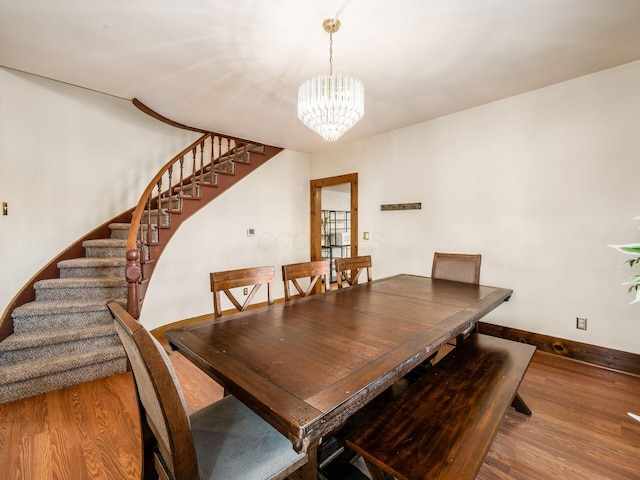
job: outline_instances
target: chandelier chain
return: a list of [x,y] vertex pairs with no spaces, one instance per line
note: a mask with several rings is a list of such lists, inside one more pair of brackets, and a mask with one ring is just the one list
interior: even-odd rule
[[333,41],[332,39],[333,31],[330,32],[329,53],[329,59],[330,67],[329,74],[333,76]]

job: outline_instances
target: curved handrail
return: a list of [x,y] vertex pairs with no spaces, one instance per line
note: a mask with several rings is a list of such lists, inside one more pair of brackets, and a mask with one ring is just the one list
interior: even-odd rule
[[127,310],[136,320],[140,315],[140,283],[146,279],[144,265],[149,263],[149,274],[159,253],[160,237],[162,230],[171,227],[172,214],[181,213],[184,201],[188,199],[201,199],[202,188],[218,186],[218,176],[225,173],[234,174],[236,163],[249,163],[249,153],[264,151],[265,146],[242,139],[207,131],[203,136],[184,149],[163,166],[153,178],[143,192],[138,203],[133,212],[126,247],[126,261],[125,273],[127,284]]
[[125,275],[127,283],[127,309],[134,318],[138,319],[140,315],[140,298],[138,285],[142,277],[142,270],[140,252],[138,248],[138,238],[140,230],[140,224],[142,217],[152,193],[167,171],[181,158],[197,145],[204,141],[209,134],[205,134],[174,157],[162,167],[150,182],[142,194],[132,215],[126,246],[126,258]]
[[[212,134],[207,133],[187,147],[165,164],[152,179],[142,194],[136,207],[133,212],[131,221],[132,225],[137,225],[140,223],[148,197],[152,194],[157,185],[158,181],[162,178],[169,168],[191,151],[198,145],[202,143],[205,139]],[[135,249],[138,230],[136,227],[135,231],[130,229],[127,241],[127,250]]]
[[134,98],[132,101],[133,105],[144,113],[150,116],[155,119],[172,126],[182,129],[201,133],[205,134],[210,133],[209,131],[185,125],[174,121],[156,112],[144,104],[138,99]]
[[[147,248],[151,256],[151,245],[157,250],[154,254],[157,259],[161,250],[159,242],[154,244],[144,239],[139,246],[136,238],[142,238],[140,226],[144,213],[141,203],[145,199],[147,205],[151,204],[154,188],[162,193],[163,173],[172,172],[172,165],[180,165],[180,161],[191,152],[194,158],[190,175],[185,176],[184,169],[180,170],[181,174],[178,194],[179,199],[199,198],[199,196],[186,193],[188,188],[195,190],[207,185],[216,186],[218,173],[234,173],[235,163],[249,163],[249,153],[263,153],[254,158],[251,169],[243,169],[234,180],[227,178],[221,184],[221,190],[208,190],[204,199],[206,203],[255,167],[262,164],[282,150],[281,148],[268,146],[244,139],[223,135],[178,123],[168,119],[147,107],[135,98],[132,102],[138,109],[156,119],[174,127],[202,133],[202,136],[164,165],[148,185],[135,209],[130,209],[117,216],[90,232],[70,246],[47,264],[26,283],[9,303],[0,317],[0,342],[13,333],[13,320],[11,315],[14,309],[21,305],[35,300],[34,283],[39,280],[53,278],[59,275],[57,265],[59,261],[84,256],[83,240],[105,238],[110,236],[109,223],[126,223],[130,218],[134,226],[127,240],[127,261],[125,273],[128,284],[128,306],[138,319],[140,310],[139,289],[142,281],[149,279],[153,266],[152,258],[141,260],[141,249]],[[176,226],[198,208],[191,208],[179,221],[173,222]],[[209,148],[207,164],[204,163],[204,149],[208,144]],[[169,207],[166,214],[177,213],[182,209]],[[195,159],[198,153],[202,162],[195,168]],[[170,192],[174,184],[169,180],[166,192]],[[165,237],[169,238],[174,229],[169,229]],[[209,169],[209,180],[205,179],[205,170]],[[162,204],[162,195],[155,197]],[[149,268],[143,268],[145,261],[149,263]],[[212,148],[217,141],[218,149]],[[151,234],[147,222],[147,233]],[[197,171],[200,176],[193,175]]]

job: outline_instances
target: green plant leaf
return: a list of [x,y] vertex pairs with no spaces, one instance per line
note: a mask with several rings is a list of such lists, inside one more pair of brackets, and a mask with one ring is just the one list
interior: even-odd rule
[[610,247],[614,248],[623,253],[634,255],[640,255],[640,244],[636,243],[630,243],[632,244],[616,245],[607,245]]
[[635,265],[640,263],[640,257],[636,257],[638,258],[631,259],[624,262],[624,263],[629,264],[630,267],[632,267]]

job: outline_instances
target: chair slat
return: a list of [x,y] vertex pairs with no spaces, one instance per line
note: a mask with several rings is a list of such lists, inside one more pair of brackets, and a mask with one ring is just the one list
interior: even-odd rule
[[[223,271],[210,273],[210,278],[211,292],[213,293],[214,313],[215,317],[222,316],[220,292],[224,292],[229,299],[238,311],[245,311],[252,302],[261,285],[267,284],[268,305],[274,304],[273,293],[273,286],[275,279],[275,270],[274,266],[261,266],[248,268]],[[231,289],[241,287],[248,287],[252,287],[251,291],[244,302],[240,302],[233,294]]]
[[343,281],[347,283],[344,287],[358,284],[358,279],[362,271],[366,270],[367,274],[367,281],[372,282],[372,263],[371,256],[367,255],[368,256],[363,256],[343,258],[335,258],[336,273],[338,288],[343,288]]
[[[292,298],[290,284],[293,284],[299,295],[304,297],[312,293],[317,282],[321,277],[324,291],[328,291],[330,288],[329,284],[330,268],[329,260],[322,261],[314,261],[283,265],[282,268],[282,273],[284,285],[285,296],[285,300],[289,300]],[[306,289],[302,287],[299,280],[303,278],[309,279],[309,283]]]

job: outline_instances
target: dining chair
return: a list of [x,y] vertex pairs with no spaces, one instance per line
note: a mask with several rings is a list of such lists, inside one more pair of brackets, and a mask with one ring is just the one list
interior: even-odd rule
[[[229,299],[238,311],[245,311],[251,303],[256,293],[263,284],[267,284],[268,305],[274,304],[273,293],[273,286],[275,279],[275,271],[274,266],[262,266],[256,267],[223,271],[210,273],[211,292],[213,293],[214,312],[214,316],[219,318],[222,314],[221,305],[221,297],[220,292],[224,292]],[[242,305],[231,291],[232,288],[243,287],[248,287],[252,286],[251,290]]]
[[141,475],[143,479],[157,478],[175,480],[244,479],[282,479],[302,467],[306,475],[307,455],[296,453],[289,440],[233,396],[228,396],[188,415],[180,386],[167,353],[157,340],[117,302],[110,302],[108,306],[114,319],[114,325],[127,354],[133,373],[140,413],[142,454],[143,462]]
[[[282,274],[284,285],[285,300],[287,301],[292,299],[290,284],[292,284],[302,298],[312,293],[319,279],[321,279],[321,283],[325,292],[330,289],[329,276],[330,278],[330,265],[329,260],[323,260],[321,261],[313,261],[283,265],[282,268]],[[301,286],[299,280],[305,278],[309,279],[309,283],[306,289]]]
[[[435,278],[473,284],[479,284],[481,261],[481,254],[463,254],[435,252],[433,257],[431,278]],[[459,345],[467,335],[474,329],[478,330],[477,323],[475,327],[471,327],[457,336],[455,341],[455,345]]]
[[479,284],[481,261],[481,254],[460,254],[435,252],[433,257],[431,277],[434,278],[454,281],[475,284]]
[[372,282],[372,275],[371,271],[372,265],[371,256],[368,255],[364,256],[341,258],[336,258],[335,261],[336,273],[338,288],[343,288],[343,281],[347,282],[346,283],[345,287],[354,285],[358,283],[358,277],[363,270],[366,270],[367,274],[367,281]]

